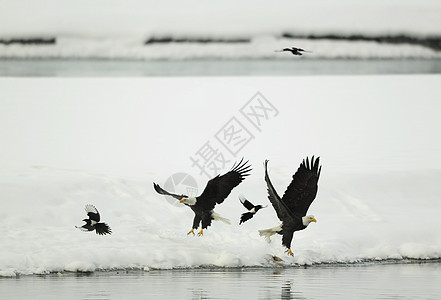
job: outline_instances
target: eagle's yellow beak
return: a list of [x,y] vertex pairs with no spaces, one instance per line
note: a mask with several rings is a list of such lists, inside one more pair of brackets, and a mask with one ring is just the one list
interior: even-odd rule
[[185,201],[186,200],[182,199],[178,201],[181,203],[184,203]]
[[316,222],[318,221],[314,218],[313,217],[312,222]]

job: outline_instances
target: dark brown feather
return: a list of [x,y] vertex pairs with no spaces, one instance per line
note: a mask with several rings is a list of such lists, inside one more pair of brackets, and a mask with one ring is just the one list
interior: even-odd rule
[[318,181],[320,176],[321,168],[319,164],[319,156],[315,161],[313,156],[310,162],[308,158],[303,160],[296,173],[293,175],[293,179],[282,197],[282,201],[294,215],[301,217],[305,216],[309,207],[315,198],[318,190]]
[[251,166],[247,165],[248,161],[243,162],[243,158],[239,163],[235,164],[230,171],[223,175],[219,175],[215,177],[208,181],[206,186],[204,190],[201,195],[197,199],[197,204],[195,205],[200,205],[204,207],[204,209],[209,210],[213,209],[216,204],[220,204],[228,197],[232,190],[242,182],[251,170]]
[[188,198],[188,196],[183,194],[180,195],[171,193],[161,188],[158,184],[154,183],[153,183],[155,191],[160,194],[170,196],[178,200],[181,200],[183,198]]

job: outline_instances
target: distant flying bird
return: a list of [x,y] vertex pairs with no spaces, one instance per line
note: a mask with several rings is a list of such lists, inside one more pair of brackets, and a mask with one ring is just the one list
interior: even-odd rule
[[303,52],[308,53],[312,53],[312,51],[308,51],[300,48],[292,47],[290,48],[285,48],[282,50],[276,50],[276,52],[283,52],[287,51],[292,53],[294,55],[303,55],[302,51]]
[[321,166],[319,166],[319,157],[314,162],[314,155],[310,162],[308,158],[303,160],[293,178],[282,198],[279,197],[270,180],[267,169],[268,160],[265,161],[265,180],[267,184],[268,197],[276,212],[278,217],[283,222],[278,226],[264,230],[259,230],[260,235],[265,237],[268,242],[270,242],[270,237],[276,233],[282,235],[282,244],[287,248],[286,253],[293,256],[291,249],[291,242],[295,231],[303,230],[312,222],[317,222],[313,215],[306,215],[308,209],[315,198],[318,190],[318,182],[321,170]]
[[251,166],[246,164],[249,162],[243,162],[243,158],[239,163],[235,164],[230,171],[223,175],[218,175],[210,180],[208,182],[204,190],[200,196],[196,197],[189,197],[185,195],[179,195],[170,193],[161,188],[158,184],[153,183],[155,189],[159,194],[171,196],[178,200],[191,208],[195,214],[192,228],[187,234],[195,234],[194,231],[198,228],[200,223],[202,223],[202,227],[197,236],[202,236],[204,229],[211,225],[212,220],[218,221],[219,220],[224,222],[230,224],[229,220],[222,217],[213,211],[216,204],[221,204],[228,196],[232,190],[234,188],[242,182],[251,170]]
[[247,212],[242,214],[241,217],[239,225],[245,222],[250,219],[262,208],[268,207],[266,206],[258,205],[254,205],[246,199],[243,195],[239,195],[240,202],[244,205],[243,206],[249,211]]
[[111,234],[111,230],[109,226],[105,223],[99,223],[100,219],[100,215],[98,211],[95,207],[95,206],[89,204],[85,206],[85,210],[89,218],[90,219],[83,219],[83,221],[87,223],[80,227],[76,226],[75,227],[83,231],[91,231],[96,230],[96,234],[102,235]]

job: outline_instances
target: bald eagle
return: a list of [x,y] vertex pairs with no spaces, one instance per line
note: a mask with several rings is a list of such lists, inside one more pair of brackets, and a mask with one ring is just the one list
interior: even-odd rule
[[195,215],[192,228],[187,234],[195,234],[194,231],[198,228],[200,223],[202,223],[202,227],[197,236],[202,236],[204,229],[211,225],[212,220],[219,220],[229,224],[231,222],[227,219],[223,218],[213,211],[216,204],[221,204],[228,196],[232,190],[242,182],[251,170],[251,166],[247,165],[249,161],[243,162],[243,158],[239,163],[233,165],[232,169],[223,175],[218,175],[208,181],[204,190],[200,196],[196,197],[189,197],[186,195],[179,195],[167,192],[157,184],[153,183],[155,189],[159,194],[171,196],[188,206],[192,209]]
[[284,194],[282,198],[279,197],[269,178],[267,168],[268,160],[265,161],[265,180],[267,184],[268,197],[282,223],[274,228],[259,230],[259,234],[265,237],[268,242],[270,242],[270,237],[276,233],[282,235],[282,244],[287,248],[286,253],[292,256],[294,255],[290,248],[294,232],[305,229],[311,222],[317,222],[313,215],[306,215],[308,209],[316,196],[318,188],[318,181],[320,176],[321,168],[318,157],[315,161],[313,156],[310,162],[308,158],[303,160]]
[[83,219],[83,221],[87,223],[82,226],[74,226],[77,228],[83,231],[91,231],[95,230],[97,234],[102,235],[111,234],[111,230],[109,226],[105,223],[99,223],[100,219],[100,215],[98,211],[95,207],[95,206],[89,204],[85,206],[85,210],[89,218],[87,219]]

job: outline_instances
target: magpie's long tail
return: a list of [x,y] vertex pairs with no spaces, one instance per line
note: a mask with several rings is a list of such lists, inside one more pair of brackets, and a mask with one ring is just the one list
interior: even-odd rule
[[98,223],[96,224],[95,225],[96,233],[100,235],[102,235],[111,234],[112,232],[110,227],[105,223]]
[[241,216],[240,222],[239,225],[245,222],[250,219],[254,216],[254,214],[250,212],[245,212],[247,213],[243,213]]

